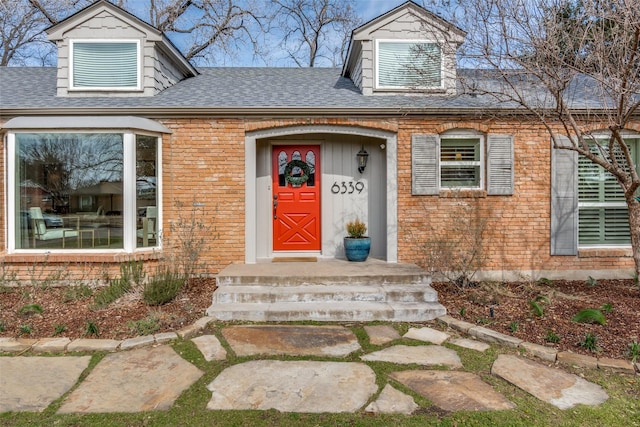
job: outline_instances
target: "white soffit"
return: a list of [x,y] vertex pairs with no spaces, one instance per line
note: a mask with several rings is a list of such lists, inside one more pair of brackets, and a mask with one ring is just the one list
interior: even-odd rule
[[160,123],[150,119],[132,116],[35,116],[23,116],[13,118],[7,121],[2,127],[9,130],[46,129],[121,129],[140,130],[158,133],[172,134],[172,131]]

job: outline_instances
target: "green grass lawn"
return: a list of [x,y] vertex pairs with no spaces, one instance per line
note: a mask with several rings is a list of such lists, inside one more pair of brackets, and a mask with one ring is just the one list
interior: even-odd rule
[[[640,376],[616,374],[607,371],[582,369],[572,371],[587,380],[599,384],[607,391],[609,398],[605,403],[597,407],[578,406],[567,410],[562,410],[541,401],[510,384],[490,374],[491,365],[500,353],[517,353],[517,350],[495,346],[483,354],[455,347],[464,365],[464,370],[475,373],[518,406],[514,409],[507,411],[446,413],[431,405],[429,401],[397,383],[391,382],[393,386],[412,396],[421,408],[413,415],[373,415],[362,412],[351,414],[332,414],[282,413],[275,411],[212,411],[205,408],[212,394],[205,388],[221,371],[232,365],[260,358],[256,357],[235,357],[229,347],[227,360],[219,362],[206,362],[193,343],[188,340],[173,343],[174,350],[185,359],[205,372],[198,382],[181,395],[170,410],[139,413],[122,413],[79,415],[57,415],[56,412],[64,400],[65,395],[41,413],[0,413],[0,426],[242,426],[481,426],[640,426]],[[387,346],[371,346],[361,325],[353,328],[364,350],[354,353],[347,358],[277,357],[282,360],[328,360],[361,362],[358,356]],[[388,380],[388,373],[396,371],[410,369],[423,369],[419,366],[398,365],[384,362],[365,362],[376,372],[380,392]],[[105,354],[94,354],[90,365],[83,377],[87,376]],[[402,339],[392,344],[418,345],[423,343]],[[226,346],[219,330],[213,330],[221,341]],[[407,325],[397,325],[401,333],[406,331]]]

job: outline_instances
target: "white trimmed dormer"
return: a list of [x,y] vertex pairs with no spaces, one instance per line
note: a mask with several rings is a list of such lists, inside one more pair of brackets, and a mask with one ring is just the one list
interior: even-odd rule
[[342,75],[351,79],[364,95],[429,93],[444,94],[455,94],[456,82],[456,50],[464,40],[467,33],[423,8],[412,1],[409,1],[359,27],[352,32],[347,59],[343,67]]
[[152,96],[182,80],[197,75],[197,72],[172,43],[157,29],[105,0],[100,0],[46,30],[48,38],[57,44],[58,52],[57,96]]

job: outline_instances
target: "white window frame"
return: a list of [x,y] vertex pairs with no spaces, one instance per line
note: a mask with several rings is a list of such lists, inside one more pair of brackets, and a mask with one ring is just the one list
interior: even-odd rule
[[7,218],[7,250],[8,254],[33,253],[57,253],[66,254],[94,252],[107,253],[131,253],[157,250],[161,249],[161,239],[157,239],[154,246],[143,247],[137,248],[136,163],[136,135],[145,135],[157,138],[157,155],[156,173],[157,191],[156,195],[157,206],[158,236],[162,236],[163,213],[162,186],[162,135],[150,132],[115,129],[86,129],[79,130],[61,129],[47,129],[46,133],[81,133],[102,134],[123,134],[123,248],[105,249],[101,248],[65,249],[16,249],[16,243],[15,232],[16,220],[15,216],[17,199],[16,190],[16,134],[25,133],[42,133],[43,131],[33,129],[8,132],[6,138],[7,143],[6,160],[7,169],[6,182],[7,205],[5,207],[5,218]]
[[[127,91],[129,92],[142,90],[142,78],[141,74],[142,66],[142,59],[141,44],[139,39],[70,39],[69,44],[69,91]],[[86,86],[74,86],[74,43],[109,43],[136,44],[136,52],[137,57],[136,64],[136,86],[121,87],[99,86],[88,87]]]
[[[444,53],[442,47],[444,43],[433,40],[423,39],[376,39],[374,56],[375,60],[375,89],[387,91],[404,91],[413,89],[428,90],[439,90],[444,89],[445,62],[444,57]],[[380,59],[379,55],[380,49],[379,47],[380,43],[402,43],[425,44],[434,44],[440,46],[440,86],[381,86],[379,78],[380,63]],[[417,83],[420,79],[416,79]]]
[[[586,202],[580,201],[579,186],[580,171],[579,164],[579,156],[578,159],[578,166],[576,170],[577,175],[578,188],[576,188],[577,206],[577,228],[578,249],[601,248],[630,248],[632,243],[588,243],[590,244],[580,243],[580,210],[583,208],[621,208],[628,209],[626,202],[622,201],[600,202]],[[640,138],[640,134],[626,132],[621,135],[623,139],[635,139],[639,141],[635,146],[636,151],[634,155],[637,168],[640,164]],[[610,134],[605,133],[595,134],[592,137],[597,140],[601,140],[610,138]]]
[[[485,177],[486,173],[485,168],[485,135],[480,133],[454,131],[456,132],[450,133],[446,132],[439,135],[439,152],[437,153],[439,161],[438,176],[438,187],[442,190],[481,190],[485,189]],[[450,139],[458,139],[479,140],[479,161],[465,161],[443,162],[441,158],[443,145],[441,141]],[[442,175],[443,163],[451,165],[455,163],[456,166],[479,166],[479,186],[468,187],[464,186],[442,186]]]

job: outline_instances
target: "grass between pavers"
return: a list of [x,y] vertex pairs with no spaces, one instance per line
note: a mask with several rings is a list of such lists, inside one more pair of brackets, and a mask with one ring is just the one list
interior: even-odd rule
[[[345,357],[236,357],[220,332],[228,323],[214,325],[206,332],[216,335],[228,352],[227,360],[207,362],[190,339],[173,343],[174,350],[182,357],[203,371],[204,375],[177,399],[172,408],[166,411],[153,411],[141,413],[85,414],[56,415],[56,412],[68,394],[59,399],[41,413],[0,413],[0,426],[27,426],[44,425],[67,426],[303,426],[550,426],[640,426],[640,377],[613,373],[601,370],[566,369],[604,387],[610,398],[599,407],[579,406],[563,411],[490,374],[491,366],[500,353],[519,354],[520,350],[493,345],[487,352],[481,353],[448,344],[444,346],[457,350],[466,371],[475,373],[516,405],[516,409],[505,411],[446,413],[433,406],[428,400],[400,384],[388,379],[388,373],[410,369],[427,369],[418,365],[402,365],[385,362],[363,362],[359,359],[361,355],[399,344],[408,345],[426,345],[418,341],[403,339],[381,346],[371,345],[362,325],[354,324],[348,326],[359,340],[362,350]],[[212,394],[205,388],[225,369],[236,364],[265,358],[283,360],[343,361],[365,363],[375,371],[380,392],[387,383],[412,396],[420,408],[412,415],[373,415],[362,412],[351,414],[333,414],[281,413],[277,411],[212,411],[205,408]],[[82,381],[107,353],[97,353],[92,355],[91,364],[81,376]],[[423,325],[393,324],[402,336],[410,326],[419,327]],[[370,399],[377,399],[377,394]]]

